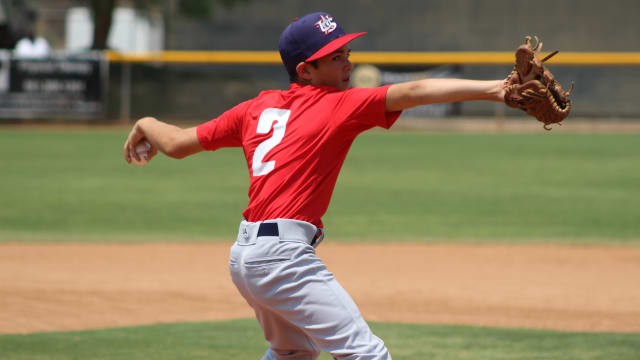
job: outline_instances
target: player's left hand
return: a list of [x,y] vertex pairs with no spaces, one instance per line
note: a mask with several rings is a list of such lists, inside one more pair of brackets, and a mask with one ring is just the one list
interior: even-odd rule
[[558,51],[553,52],[541,60],[538,58],[543,45],[536,36],[536,46],[531,46],[531,37],[527,36],[524,43],[515,51],[515,65],[513,70],[506,78],[504,84],[504,101],[508,106],[521,109],[544,124],[544,129],[549,130],[549,124],[559,123],[569,115],[571,108],[571,103],[569,97],[573,89],[573,83],[570,90],[565,92],[549,70],[544,66],[544,62],[554,56]]

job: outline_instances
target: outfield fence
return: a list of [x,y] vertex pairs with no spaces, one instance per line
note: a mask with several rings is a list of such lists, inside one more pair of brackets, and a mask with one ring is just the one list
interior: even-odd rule
[[[350,59],[355,64],[392,65],[435,65],[450,64],[473,65],[513,65],[514,57],[513,51],[503,52],[372,52],[360,51],[351,55]],[[266,65],[278,65],[282,62],[279,53],[275,51],[169,51],[153,53],[121,53],[113,51],[106,51],[106,57],[111,62],[136,63],[150,63],[154,62],[175,63],[243,64]],[[640,66],[640,52],[562,52],[562,56],[553,57],[547,62],[554,65],[587,66]],[[548,52],[541,55],[546,56]]]
[[[132,119],[148,115],[177,120],[206,120],[266,89],[288,87],[288,77],[282,67],[279,53],[275,51],[169,51],[149,53],[124,53],[112,51],[97,54],[106,64],[104,82],[104,98],[101,105],[103,115],[92,118],[127,123]],[[640,118],[636,83],[640,76],[640,52],[561,52],[547,62],[557,80],[567,88],[572,81],[576,84],[572,97],[572,116],[593,119],[613,118],[621,120]],[[494,52],[389,52],[354,51],[350,58],[355,67],[352,79],[355,86],[364,86],[356,82],[359,67],[377,71],[378,85],[429,77],[458,77],[474,79],[503,79],[511,69],[514,59],[513,51]],[[503,118],[507,116],[522,116],[520,112],[497,103],[479,102],[467,102],[457,104],[424,106],[405,112],[405,116],[422,118],[455,116]],[[77,75],[43,74],[39,72],[21,82],[31,86],[16,86],[16,78],[8,82],[9,76],[4,77],[9,92],[3,92],[0,86],[0,98],[11,96],[48,99],[52,96],[63,96],[57,92],[35,94],[30,90],[49,89],[53,83],[67,86],[70,82],[78,83]],[[21,59],[51,64],[53,60],[77,59],[78,54],[57,54],[55,59]],[[12,56],[5,54],[3,71],[16,64]],[[22,118],[55,114],[46,111],[35,114],[31,111],[22,112]],[[11,118],[6,107],[0,105],[0,118]],[[81,118],[85,113],[65,114],[64,119]],[[68,97],[74,101],[78,98],[77,90]],[[83,89],[91,88],[89,81]],[[0,73],[0,85],[4,76]],[[72,109],[66,105],[63,110]],[[430,111],[413,111],[422,109]]]
[[[573,95],[575,113],[582,117],[640,118],[640,110],[635,108],[633,98],[635,91],[635,79],[640,78],[640,52],[561,52],[548,61],[557,79],[568,87],[570,82],[576,82],[576,90]],[[133,94],[136,81],[132,82],[132,68],[139,66],[186,68],[197,66],[207,66],[220,70],[220,73],[229,73],[228,67],[233,67],[239,74],[244,72],[240,69],[278,67],[272,72],[279,73],[280,87],[286,87],[286,75],[280,68],[281,60],[277,51],[169,51],[150,53],[123,53],[112,51],[106,51],[105,56],[110,63],[121,67],[119,98],[119,118],[123,123],[132,118],[132,98],[141,99]],[[494,52],[378,52],[358,51],[351,54],[351,60],[356,66],[365,64],[394,71],[411,73],[407,78],[424,75],[424,69],[431,69],[441,66],[455,66],[462,70],[454,75],[469,78],[499,78],[509,72],[514,60],[514,51]],[[491,104],[465,104],[464,115],[471,115],[502,117],[521,113]],[[265,86],[269,86],[274,82],[272,77]],[[207,89],[207,85],[202,84],[201,89]],[[261,90],[257,84],[255,92]],[[612,100],[607,100],[606,96],[611,96]],[[225,86],[219,84],[212,87]],[[240,97],[238,101],[246,100]]]

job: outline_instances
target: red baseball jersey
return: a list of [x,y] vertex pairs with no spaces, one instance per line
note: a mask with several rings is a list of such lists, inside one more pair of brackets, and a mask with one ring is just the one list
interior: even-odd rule
[[258,97],[239,104],[217,118],[197,126],[197,136],[202,146],[207,150],[215,150],[222,147],[243,147],[250,175],[249,204],[242,214],[246,220],[252,222],[280,218],[300,220],[322,227],[321,218],[326,211],[342,165],[352,143],[358,134],[375,126],[390,128],[401,112],[387,113],[385,103],[388,86],[369,89],[354,88],[342,91],[332,87],[294,84],[287,90],[273,90],[261,92]]

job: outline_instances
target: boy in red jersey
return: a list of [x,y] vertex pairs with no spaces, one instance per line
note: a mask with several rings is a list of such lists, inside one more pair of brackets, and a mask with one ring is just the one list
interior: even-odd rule
[[390,128],[403,110],[422,104],[476,100],[504,101],[503,80],[483,81],[456,79],[428,79],[368,89],[349,88],[351,70],[349,42],[365,33],[346,34],[330,14],[312,13],[294,21],[282,33],[279,43],[279,51],[291,81],[290,89],[263,91],[255,98],[238,105],[212,120],[195,127],[184,129],[147,117],[136,122],[124,145],[124,157],[128,163],[139,156],[135,152],[136,144],[145,139],[152,144],[150,159],[159,151],[178,159],[205,150],[214,150],[224,147],[243,147],[250,175],[249,204],[244,211],[237,238],[231,250],[229,266],[233,282],[255,312],[270,346],[262,359],[314,359],[324,350],[337,359],[391,359],[383,342],[373,334],[361,316],[356,305],[314,252],[324,235],[321,218],[326,211],[340,170],[351,144],[357,135],[376,126]]

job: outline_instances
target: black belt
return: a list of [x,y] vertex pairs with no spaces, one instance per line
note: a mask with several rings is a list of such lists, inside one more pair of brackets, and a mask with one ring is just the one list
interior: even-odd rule
[[264,222],[262,223],[261,223],[258,230],[257,237],[266,236],[279,236],[278,223]]
[[[259,225],[257,237],[268,236],[272,236],[276,237],[280,235],[279,234],[278,224],[273,222],[264,222]],[[322,230],[318,229],[314,237],[309,245],[314,246],[317,240],[320,236],[322,234]]]

